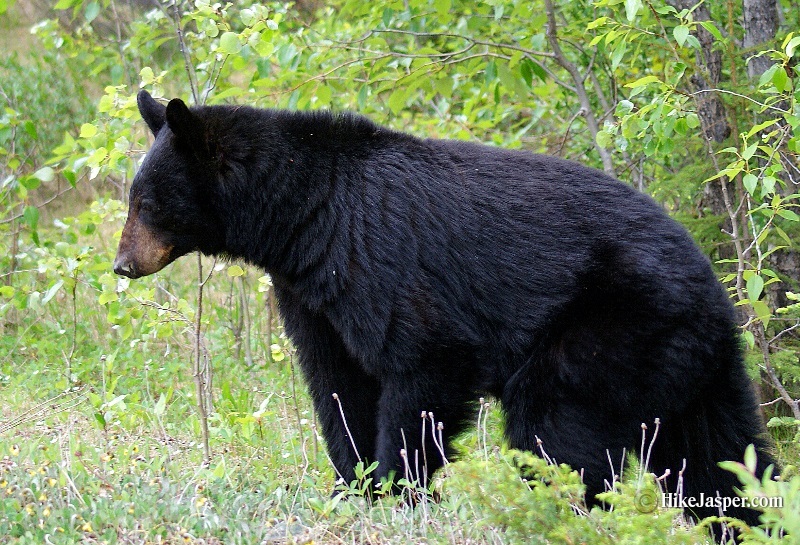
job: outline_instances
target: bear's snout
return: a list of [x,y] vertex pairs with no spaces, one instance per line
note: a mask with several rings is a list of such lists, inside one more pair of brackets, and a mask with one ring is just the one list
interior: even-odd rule
[[146,226],[139,220],[137,211],[135,206],[127,219],[121,236],[116,257],[113,264],[113,269],[116,274],[134,279],[149,275],[159,271],[174,260],[173,250],[174,246],[166,242],[151,229]]
[[114,273],[121,276],[125,276],[132,279],[138,278],[142,275],[137,274],[134,264],[126,255],[118,254],[113,263],[113,269]]

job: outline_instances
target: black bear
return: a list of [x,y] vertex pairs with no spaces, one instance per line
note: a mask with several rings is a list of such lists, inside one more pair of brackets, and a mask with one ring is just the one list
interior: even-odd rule
[[[134,278],[152,274],[189,251],[240,258],[267,271],[272,277],[285,327],[295,345],[335,470],[349,482],[359,459],[378,461],[377,478],[405,473],[402,449],[429,474],[443,463],[438,444],[428,430],[423,438],[421,412],[428,411],[443,423],[443,449],[447,455],[451,439],[473,421],[480,395],[491,395],[502,403],[509,446],[538,452],[538,443],[551,458],[581,470],[591,499],[613,475],[609,463],[639,449],[643,424],[661,420],[649,467],[659,475],[670,468],[674,480],[683,467],[684,496],[735,496],[736,479],[716,462],[741,459],[748,444],[757,445],[760,472],[773,461],[743,360],[732,304],[705,257],[688,234],[651,199],[603,173],[566,160],[459,141],[422,139],[376,125],[359,115],[255,109],[243,106],[188,107],[177,98],[162,106],[143,90],[138,96],[139,111],[156,138],[131,186],[129,212],[114,264],[116,273]],[[740,509],[727,512],[755,523],[756,512]],[[715,508],[699,508],[696,515],[719,514]]]

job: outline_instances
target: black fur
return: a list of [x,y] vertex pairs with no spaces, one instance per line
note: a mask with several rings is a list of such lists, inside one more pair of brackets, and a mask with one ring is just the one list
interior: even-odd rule
[[[735,477],[717,467],[718,460],[740,460],[748,443],[758,446],[760,471],[773,462],[742,359],[732,305],[705,258],[685,230],[648,197],[598,171],[562,159],[456,141],[421,139],[381,127],[358,115],[317,112],[302,113],[224,106],[187,109],[173,100],[166,111],[145,93],[138,104],[157,138],[131,188],[131,198],[156,202],[165,212],[138,218],[176,248],[172,259],[192,250],[241,258],[271,273],[287,331],[298,351],[333,463],[346,480],[354,478],[355,456],[332,394],[337,393],[361,457],[379,461],[378,476],[403,471],[399,450],[422,451],[420,412],[429,411],[443,424],[446,444],[473,420],[478,396],[489,394],[503,402],[509,445],[535,451],[538,437],[549,456],[583,471],[589,494],[599,493],[612,474],[607,459],[620,460],[622,449],[638,453],[642,422],[662,421],[650,469],[660,474],[669,467],[675,477],[686,459],[685,495],[734,495]],[[429,473],[442,464],[429,437],[425,448]],[[729,513],[755,523],[755,512],[740,510]]]

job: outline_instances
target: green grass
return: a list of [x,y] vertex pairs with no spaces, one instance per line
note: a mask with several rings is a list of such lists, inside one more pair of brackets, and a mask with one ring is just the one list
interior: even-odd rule
[[[359,497],[333,508],[329,496],[335,482],[321,442],[315,435],[309,401],[301,384],[293,385],[290,359],[250,369],[222,354],[215,361],[215,410],[210,419],[213,460],[209,467],[203,467],[199,420],[194,408],[194,390],[187,353],[168,342],[150,345],[134,341],[132,349],[113,343],[114,334],[108,331],[109,351],[83,343],[72,365],[72,373],[83,378],[70,393],[54,398],[65,383],[63,356],[67,336],[50,331],[43,320],[26,331],[26,336],[37,344],[20,343],[12,336],[4,336],[1,395],[3,440],[0,444],[0,537],[0,541],[41,543],[47,538],[64,544],[82,540],[121,543],[194,542],[256,543],[291,535],[295,542],[391,541],[392,536],[438,534],[448,517],[438,518],[444,507],[432,503],[427,509],[411,509],[398,499],[387,499],[370,507]],[[87,314],[84,326],[95,321]],[[90,333],[85,326],[79,335]]]
[[[229,302],[232,280],[221,272],[208,284],[206,341],[214,364],[214,410],[210,417],[212,463],[204,467],[191,367],[191,344],[187,333],[179,328],[166,339],[149,334],[122,340],[105,320],[103,309],[91,301],[92,289],[79,288],[77,343],[67,377],[65,356],[71,349],[69,293],[62,293],[38,316],[28,309],[18,316],[17,335],[4,335],[0,348],[0,541],[4,543],[401,543],[616,543],[621,536],[661,536],[665,543],[704,543],[703,532],[681,521],[674,511],[643,515],[632,510],[633,492],[615,495],[620,504],[613,513],[583,506],[577,474],[550,466],[538,467],[538,478],[526,483],[500,442],[501,415],[495,406],[489,410],[487,422],[458,441],[465,461],[452,464],[435,478],[440,501],[425,498],[414,509],[400,498],[385,498],[370,504],[356,493],[346,501],[330,500],[335,481],[320,438],[316,436],[309,399],[288,357],[278,362],[257,348],[254,368],[235,356],[233,333],[215,310]],[[191,277],[191,259],[160,276],[158,283],[175,287],[175,277]]]

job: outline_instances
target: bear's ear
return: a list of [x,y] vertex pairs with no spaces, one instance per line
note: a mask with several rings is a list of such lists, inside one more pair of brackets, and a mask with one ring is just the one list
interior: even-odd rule
[[166,120],[165,113],[166,108],[158,102],[145,90],[141,90],[137,96],[137,104],[142,117],[155,136],[163,126]]
[[207,156],[209,152],[204,123],[198,116],[191,112],[185,103],[180,99],[176,98],[171,100],[166,107],[166,120],[167,124],[178,140],[185,144],[200,157]]

